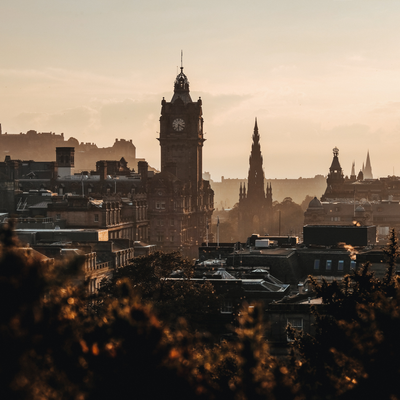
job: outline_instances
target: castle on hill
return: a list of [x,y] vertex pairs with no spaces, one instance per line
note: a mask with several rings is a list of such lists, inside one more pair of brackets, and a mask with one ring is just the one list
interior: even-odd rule
[[34,130],[30,130],[25,133],[14,134],[2,133],[1,123],[0,125],[0,160],[4,160],[6,155],[10,155],[13,159],[43,161],[47,161],[49,154],[55,154],[57,147],[75,147],[75,171],[90,171],[98,160],[118,160],[122,157],[128,162],[130,166],[137,170],[138,162],[144,159],[136,159],[136,148],[132,140],[116,139],[112,147],[99,148],[95,143],[87,142],[80,142],[76,139],[72,137],[65,141],[64,133],[58,134],[51,132],[38,132]]

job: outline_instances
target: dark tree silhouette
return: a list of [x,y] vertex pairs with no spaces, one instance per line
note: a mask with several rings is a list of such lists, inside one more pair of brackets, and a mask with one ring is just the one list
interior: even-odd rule
[[[196,282],[190,279],[193,275],[193,265],[186,259],[182,258],[179,252],[166,253],[162,252],[156,252],[146,256],[134,258],[130,265],[119,269],[111,280],[103,282],[100,292],[102,303],[107,304],[106,298],[118,298],[120,292],[117,288],[118,281],[127,278],[143,304],[151,304],[153,309],[161,321],[165,321],[170,327],[174,327],[180,319],[184,318],[192,330],[207,330],[209,319],[219,313],[219,301],[212,285],[207,281]],[[177,273],[177,278],[170,279],[172,272]]]
[[300,206],[296,203],[289,197],[285,197],[281,203],[273,203],[273,230],[274,234],[289,235],[293,235],[301,233],[304,223],[304,213]]
[[337,399],[374,398],[387,399],[400,398],[400,389],[397,384],[400,374],[400,369],[397,362],[400,352],[400,346],[396,338],[400,333],[400,302],[399,279],[394,273],[395,263],[399,250],[396,232],[392,230],[389,239],[389,243],[385,250],[388,257],[388,268],[384,280],[376,279],[368,263],[352,274],[345,277],[342,285],[335,281],[331,283],[324,281],[319,285],[315,280],[313,284],[318,297],[322,297],[322,307],[313,309],[316,319],[316,332],[315,336],[297,332],[289,327],[289,334],[295,339],[292,357],[292,373],[308,399]]
[[1,378],[0,399],[61,399],[160,398],[173,393],[175,399],[202,398],[204,380],[199,376],[194,379],[191,369],[175,364],[175,354],[187,354],[187,358],[191,359],[191,350],[183,341],[176,340],[160,323],[149,308],[141,304],[134,296],[129,282],[120,282],[117,289],[126,295],[119,300],[109,303],[107,312],[99,318],[87,312],[86,286],[76,284],[76,277],[82,267],[79,259],[67,265],[44,264],[27,251],[19,248],[13,236],[12,227],[8,226],[0,230],[1,247],[0,260],[0,297],[3,306],[0,311],[0,344],[1,348],[0,367]]
[[315,289],[323,300],[323,308],[316,310],[316,335],[312,336],[290,330],[295,339],[291,363],[283,364],[270,356],[260,308],[244,307],[240,313],[233,343],[212,344],[207,335],[191,333],[183,318],[178,318],[171,330],[165,319],[161,322],[153,311],[151,296],[168,299],[169,290],[158,279],[170,270],[168,266],[176,261],[183,271],[187,265],[171,256],[170,263],[158,264],[159,257],[149,266],[154,282],[152,291],[143,284],[139,292],[150,301],[140,299],[129,275],[119,278],[101,313],[89,312],[85,285],[76,283],[81,273],[81,259],[65,265],[56,265],[36,259],[32,250],[19,248],[14,238],[11,225],[0,229],[0,297],[3,306],[0,311],[0,398],[28,400],[51,399],[147,399],[152,398],[253,400],[262,399],[349,399],[368,398],[391,399],[400,398],[399,377],[400,342],[400,299],[399,282],[395,272],[399,244],[393,230],[386,250],[389,266],[387,276],[381,281],[375,278],[368,264],[346,277],[343,284],[315,283]]

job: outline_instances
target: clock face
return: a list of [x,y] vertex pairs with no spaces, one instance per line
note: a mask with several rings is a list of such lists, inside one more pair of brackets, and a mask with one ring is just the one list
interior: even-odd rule
[[172,126],[175,131],[182,131],[184,129],[185,125],[185,121],[179,117],[172,122]]

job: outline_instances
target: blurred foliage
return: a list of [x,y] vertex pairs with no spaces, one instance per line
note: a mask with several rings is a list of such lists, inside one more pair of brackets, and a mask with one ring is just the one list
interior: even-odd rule
[[[138,296],[129,277],[122,277],[115,282],[115,296],[110,297],[99,314],[90,312],[90,299],[86,296],[87,288],[83,283],[80,259],[66,265],[54,265],[34,257],[34,253],[19,248],[13,237],[12,225],[1,229],[0,280],[0,294],[2,302],[0,325],[0,338],[1,348],[0,369],[1,376],[0,399],[132,399],[172,398],[177,399],[223,399],[242,400],[268,397],[272,399],[281,391],[293,398],[286,371],[270,356],[263,335],[265,329],[261,321],[261,312],[244,313],[240,318],[235,341],[214,344],[206,334],[191,333],[184,318],[177,318],[173,329],[156,317],[151,302],[145,304]],[[165,273],[159,265],[153,269],[156,276]],[[144,285],[139,291],[145,296],[151,296]]]
[[[314,281],[315,290],[323,300],[323,309],[314,308],[317,332],[314,336],[289,328],[287,333],[294,338],[291,358],[284,362],[271,357],[265,335],[266,327],[262,320],[263,308],[243,306],[231,342],[214,343],[209,335],[195,331],[185,318],[174,316],[171,324],[159,319],[155,311],[161,315],[169,309],[164,307],[176,293],[182,293],[177,304],[194,288],[167,288],[162,278],[171,270],[180,269],[187,278],[191,275],[189,264],[175,255],[157,254],[154,258],[137,260],[136,269],[128,270],[113,283],[99,313],[92,312],[79,259],[64,265],[53,264],[35,257],[35,252],[18,247],[10,224],[0,229],[0,295],[2,302],[0,313],[0,370],[1,376],[0,399],[52,399],[151,399],[155,398],[244,400],[357,399],[361,398],[400,399],[400,390],[398,386],[400,350],[400,302],[399,279],[394,272],[399,251],[396,233],[392,231],[386,251],[389,267],[385,279],[375,279],[369,264],[345,278],[343,284]],[[142,281],[133,279],[138,274],[144,274]],[[191,312],[191,308],[183,305],[185,312]],[[153,283],[150,287],[146,285],[147,278]],[[140,270],[146,266],[150,271]]]
[[397,235],[394,229],[390,233],[388,246],[383,250],[387,256],[389,268],[383,280],[376,279],[368,263],[350,275],[345,276],[343,283],[334,282],[328,283],[324,280],[320,285],[311,277],[317,296],[322,297],[323,308],[314,307],[316,334],[312,336],[295,330],[289,327],[288,332],[294,340],[292,356],[291,371],[293,378],[300,386],[307,399],[354,399],[363,398],[400,399],[400,389],[396,381],[400,378],[400,370],[398,360],[400,356],[400,344],[398,338],[400,334],[400,294],[399,277],[395,275],[395,263],[399,252]]
[[[12,226],[1,229],[0,282],[0,294],[2,302],[0,325],[0,341],[1,345],[0,372],[1,376],[0,399],[89,399],[132,398],[132,392],[138,398],[156,398],[173,391],[177,398],[190,398],[202,384],[202,379],[192,384],[188,376],[191,370],[181,369],[167,362],[176,351],[183,353],[182,342],[175,348],[173,340],[169,340],[165,330],[149,308],[140,303],[133,293],[130,284],[121,281],[117,287],[126,297],[109,303],[107,312],[100,318],[88,312],[88,301],[81,273],[81,259],[66,265],[56,265],[45,263],[19,248],[13,237]],[[77,284],[77,277],[81,277],[81,284]]]
[[[166,253],[158,251],[147,256],[137,257],[133,259],[131,264],[118,270],[110,280],[102,282],[98,301],[100,310],[113,298],[120,298],[121,293],[117,288],[117,283],[122,279],[127,279],[130,283],[143,304],[151,304],[153,310],[161,321],[165,321],[171,329],[183,316],[191,330],[205,330],[208,325],[209,319],[215,317],[219,314],[220,302],[212,285],[206,281],[193,281],[193,264],[187,259],[182,258],[179,252]],[[179,278],[169,279],[174,271]]]

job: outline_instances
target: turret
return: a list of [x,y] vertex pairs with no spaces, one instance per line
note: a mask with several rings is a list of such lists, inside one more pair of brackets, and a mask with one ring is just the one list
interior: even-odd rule
[[332,187],[333,188],[338,185],[342,184],[344,182],[344,178],[343,173],[338,157],[339,150],[336,146],[333,150],[333,158],[332,163],[329,170],[330,171],[328,175],[327,181],[327,185]]

